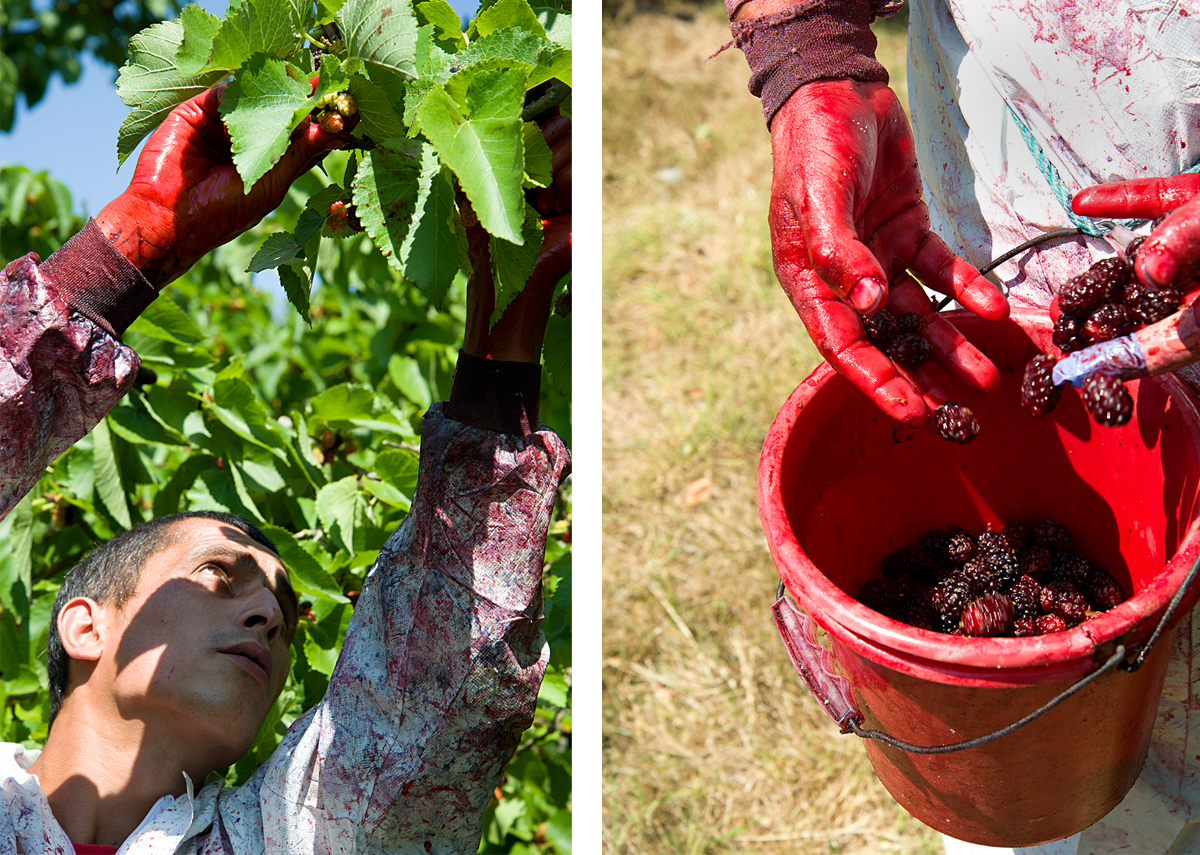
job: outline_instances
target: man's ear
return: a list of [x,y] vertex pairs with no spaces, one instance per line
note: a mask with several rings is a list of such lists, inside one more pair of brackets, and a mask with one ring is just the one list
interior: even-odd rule
[[77,597],[64,604],[60,611],[57,622],[59,634],[65,651],[71,659],[97,661],[102,654],[106,632],[106,615],[104,607],[88,597]]

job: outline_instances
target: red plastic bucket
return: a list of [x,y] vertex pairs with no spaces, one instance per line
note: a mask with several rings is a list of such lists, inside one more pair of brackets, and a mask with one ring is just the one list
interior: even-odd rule
[[[1127,384],[1135,400],[1135,418],[1125,428],[1101,428],[1090,419],[1078,395],[1068,390],[1052,416],[1037,418],[1019,404],[1019,387],[1026,361],[1037,351],[1051,351],[1049,322],[1044,314],[1018,313],[1001,325],[953,312],[954,323],[997,364],[1003,382],[990,396],[962,389],[958,401],[973,408],[982,426],[978,438],[964,447],[941,439],[928,429],[911,429],[887,418],[825,363],[797,387],[774,421],[764,446],[758,477],[759,512],[779,574],[798,603],[830,636],[833,655],[865,715],[864,725],[918,745],[946,745],[991,733],[1034,711],[1110,655],[1118,642],[1132,647],[1146,638],[1200,552],[1200,414],[1183,384],[1171,376]],[[1067,837],[1098,821],[1122,799],[1143,767],[1172,637],[1167,632],[1138,671],[1107,673],[1033,722],[986,745],[949,754],[918,755],[865,739],[867,754],[885,787],[911,814],[937,830],[969,842],[997,846],[1027,846]],[[1067,524],[1080,551],[1135,593],[1127,602],[1068,631],[1031,638],[961,639],[908,626],[860,605],[854,596],[888,553],[913,544],[926,531],[953,523],[971,530],[1049,517]],[[1182,616],[1196,604],[1200,586],[1195,586],[1175,615]]]

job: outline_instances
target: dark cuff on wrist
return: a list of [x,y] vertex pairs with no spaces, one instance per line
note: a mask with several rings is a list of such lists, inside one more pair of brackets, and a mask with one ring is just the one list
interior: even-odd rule
[[529,435],[537,431],[541,372],[541,365],[537,363],[514,362],[484,359],[460,350],[451,395],[444,410],[447,417],[469,426],[501,433],[517,435]]
[[128,327],[157,296],[157,292],[136,267],[112,246],[93,218],[84,228],[40,264],[40,268],[69,305],[120,338]]
[[743,52],[751,70],[749,90],[761,99],[768,127],[777,111],[800,86],[818,79],[853,79],[865,82],[889,82],[888,72],[874,57],[876,38],[870,28],[875,12],[872,0],[809,0],[784,11],[768,16],[730,23],[734,42]]

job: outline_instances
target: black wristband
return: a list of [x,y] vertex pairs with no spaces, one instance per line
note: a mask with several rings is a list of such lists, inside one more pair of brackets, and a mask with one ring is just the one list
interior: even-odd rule
[[128,327],[155,298],[158,293],[135,266],[115,248],[92,218],[85,227],[39,265],[41,270],[71,306],[119,338]]
[[877,40],[869,25],[875,16],[875,4],[868,0],[808,0],[779,13],[731,23],[734,44],[742,50],[751,69],[750,91],[762,99],[763,111],[768,127],[779,109],[799,87],[814,80],[848,78],[866,82],[889,82],[888,72],[874,57]]
[[485,359],[468,354],[460,350],[451,395],[444,409],[445,416],[469,426],[506,434],[527,435],[537,432],[540,392],[541,365],[536,363],[514,362]]

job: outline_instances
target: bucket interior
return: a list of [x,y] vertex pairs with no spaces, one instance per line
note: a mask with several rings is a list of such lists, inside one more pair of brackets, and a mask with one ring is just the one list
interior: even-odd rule
[[[955,313],[955,323],[999,368],[1002,380],[998,391],[984,395],[956,384],[950,394],[975,411],[982,429],[974,441],[964,446],[941,439],[931,429],[906,427],[884,416],[846,380],[824,365],[798,389],[773,428],[787,430],[778,458],[778,492],[789,531],[801,553],[837,589],[832,595],[841,602],[818,610],[866,635],[936,636],[884,618],[852,601],[865,581],[879,574],[882,558],[895,550],[912,545],[928,530],[956,524],[976,533],[1014,520],[1057,519],[1069,527],[1076,549],[1135,594],[1162,587],[1164,568],[1188,538],[1195,539],[1200,463],[1200,418],[1179,381],[1169,377],[1127,384],[1136,401],[1133,421],[1120,429],[1099,426],[1089,417],[1079,395],[1069,388],[1050,417],[1036,417],[1020,404],[1020,383],[1027,360],[1048,347],[1049,322],[1044,315],[1019,316],[1002,324],[991,324],[964,313]],[[773,551],[779,535],[763,513]],[[1028,640],[964,640],[995,645]]]

